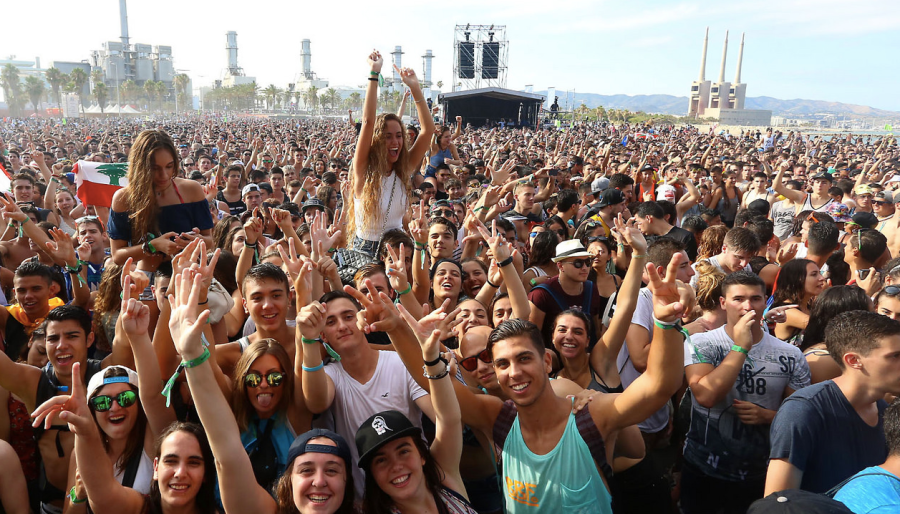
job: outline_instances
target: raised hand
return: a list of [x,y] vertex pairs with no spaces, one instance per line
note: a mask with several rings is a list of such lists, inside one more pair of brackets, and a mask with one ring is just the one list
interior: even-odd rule
[[367,295],[350,286],[344,286],[344,291],[356,298],[363,308],[358,315],[358,327],[367,334],[380,331],[388,332],[397,328],[401,322],[400,315],[392,300],[384,292],[378,292],[370,279],[364,279],[364,286],[369,291]]
[[751,328],[755,322],[756,312],[755,310],[751,310],[741,317],[741,319],[735,324],[734,331],[734,342],[741,347],[748,351],[750,350],[753,344]]
[[373,51],[368,57],[367,61],[369,65],[372,72],[380,73],[382,69],[384,63],[383,59],[381,55],[377,50],[373,50]]
[[285,233],[293,229],[290,212],[286,210],[275,208],[270,211],[272,218],[283,233]]
[[48,250],[48,254],[53,258],[55,262],[71,266],[77,265],[77,258],[73,242],[70,236],[58,228],[54,228],[49,231],[49,234],[53,240],[45,243]]
[[767,322],[776,323],[784,323],[786,320],[786,311],[797,307],[799,306],[795,304],[791,304],[778,307],[771,309],[766,313],[764,318]]
[[339,229],[330,234],[328,233],[327,224],[327,215],[323,212],[317,212],[314,217],[313,222],[310,227],[310,235],[313,248],[316,249],[316,242],[321,242],[324,249],[327,250],[333,248],[336,242],[340,237],[342,233]]
[[414,89],[418,90],[420,86],[414,70],[406,67],[401,69],[394,65],[394,68],[400,77],[401,81],[412,91]]
[[40,405],[31,415],[34,419],[32,427],[38,427],[43,423],[45,429],[49,429],[56,415],[68,424],[69,429],[74,433],[83,435],[89,431],[97,429],[87,404],[82,370],[80,362],[75,362],[72,368],[72,380],[71,395],[63,395],[55,396]]
[[387,246],[387,250],[392,262],[386,268],[386,273],[389,278],[391,287],[398,292],[406,291],[409,287],[409,283],[405,257],[405,245],[400,242],[399,249],[399,255],[389,243]]
[[176,292],[168,294],[168,302],[171,309],[169,324],[170,331],[177,351],[185,361],[194,360],[203,353],[203,346],[200,337],[203,327],[207,322],[210,312],[207,308],[200,312],[199,299],[202,282],[202,276],[192,270],[187,270],[183,273],[172,278],[172,283],[177,284]]
[[293,280],[296,280],[300,273],[305,263],[305,261],[297,254],[294,238],[288,238],[288,248],[286,251],[281,244],[277,245],[277,250],[287,268],[290,275]]
[[264,228],[264,222],[262,218],[256,217],[259,211],[258,207],[254,209],[254,215],[247,219],[248,220],[244,223],[245,237],[245,241],[249,246],[257,243],[262,235]]
[[424,245],[427,241],[428,228],[426,208],[425,209],[424,200],[420,200],[418,212],[418,216],[412,219],[409,223],[410,232],[415,242]]
[[[400,314],[412,330],[421,344],[426,340],[434,330],[440,330],[439,326],[442,321],[449,317],[455,318],[461,310],[458,306],[454,311],[449,311],[449,304],[450,300],[446,299],[440,307],[432,312],[425,315],[418,320],[404,307],[401,304],[398,308]],[[423,307],[427,309],[427,305]]]
[[625,222],[621,212],[614,220],[614,225],[617,233],[624,239],[623,243],[632,247],[633,251],[639,255],[645,255],[648,246],[646,240],[641,232],[635,225],[635,220],[632,218]]
[[5,220],[22,222],[28,219],[28,217],[15,202],[4,195],[0,195],[0,205],[2,205],[2,218]]
[[[148,334],[149,322],[149,307],[142,302],[133,298],[123,298],[121,312],[123,323],[123,330],[130,336]],[[125,280],[126,284],[130,285],[130,277],[126,275]]]
[[683,253],[675,253],[668,266],[665,278],[660,277],[652,263],[647,263],[646,271],[650,279],[648,286],[653,296],[653,315],[660,321],[667,323],[673,323],[679,319],[684,309],[676,280],[677,269],[685,257]]

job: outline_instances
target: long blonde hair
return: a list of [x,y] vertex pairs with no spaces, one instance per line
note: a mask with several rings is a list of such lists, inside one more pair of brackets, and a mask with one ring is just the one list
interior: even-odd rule
[[[388,122],[393,121],[398,123],[404,135],[404,141],[408,136],[401,120],[396,114],[387,113],[377,116],[365,172],[365,182],[363,186],[362,204],[363,211],[370,217],[362,222],[366,225],[382,220],[377,215],[384,216],[388,213],[378,213],[382,191],[382,178],[393,172],[397,174],[397,178],[404,186],[407,199],[410,197],[412,189],[412,176],[415,165],[409,162],[408,140],[400,145],[400,153],[396,162],[392,166],[388,160],[388,153],[384,136]],[[355,201],[354,195],[351,193],[350,198],[345,199],[348,233],[356,234]],[[351,191],[354,191],[355,185],[351,174]],[[360,166],[355,161],[352,166]]]
[[154,189],[152,177],[152,169],[154,154],[158,151],[164,150],[170,152],[176,162],[173,172],[173,181],[178,171],[180,158],[169,135],[161,130],[143,130],[135,140],[130,151],[127,175],[128,185],[125,189],[126,201],[128,206],[132,237],[132,244],[142,241],[149,234],[158,232],[158,225],[157,221],[159,209]]

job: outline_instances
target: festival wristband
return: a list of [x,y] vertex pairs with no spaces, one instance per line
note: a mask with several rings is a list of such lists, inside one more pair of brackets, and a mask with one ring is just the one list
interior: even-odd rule
[[84,503],[88,501],[87,498],[79,499],[77,498],[76,491],[76,487],[74,486],[73,485],[69,492],[69,499],[72,504],[80,504]]
[[303,371],[306,372],[314,372],[323,369],[324,365],[324,362],[322,362],[318,365],[313,367],[308,367],[304,365],[301,366]]
[[304,344],[315,344],[319,342],[319,340],[317,339],[311,339],[301,336],[301,342]]
[[749,351],[746,349],[736,344],[735,344],[731,347],[731,351],[742,353],[745,355],[749,355]]
[[500,267],[501,268],[513,263],[513,258],[514,257],[510,256],[508,258],[498,263],[498,267]]
[[208,360],[210,356],[210,352],[208,347],[204,347],[204,350],[202,354],[196,358],[189,361],[182,361],[177,368],[175,372],[168,381],[161,394],[166,398],[166,406],[169,407],[171,402],[171,392],[178,377],[185,368],[192,368],[200,365]]
[[397,292],[398,296],[401,296],[408,293],[412,290],[412,285],[410,284],[408,284],[408,286],[405,290]]

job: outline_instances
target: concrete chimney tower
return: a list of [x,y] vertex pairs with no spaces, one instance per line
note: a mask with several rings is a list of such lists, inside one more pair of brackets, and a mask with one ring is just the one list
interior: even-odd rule
[[710,91],[710,95],[709,108],[718,109],[725,109],[729,108],[729,97],[731,84],[725,81],[725,71],[728,42],[728,31],[726,31],[725,39],[719,77],[717,82],[712,84]]
[[742,83],[741,80],[742,60],[744,45],[744,33],[742,33],[735,78],[729,92],[729,108],[734,109],[744,109],[746,93],[746,84]]
[[707,54],[708,42],[708,36],[709,28],[707,27],[704,39],[702,52],[701,59],[701,63],[698,81],[701,82],[705,81],[705,75]]
[[707,27],[702,49],[700,70],[698,80],[693,82],[689,101],[689,108],[688,115],[694,117],[698,117],[703,115],[707,106],[709,103],[709,99],[711,82],[705,79],[705,75],[709,28]]
[[423,78],[424,80],[422,85],[424,97],[427,99],[431,98],[432,76],[432,60],[434,57],[432,50],[428,49],[422,57],[423,59],[423,65],[424,73]]
[[243,74],[241,69],[238,64],[238,56],[237,35],[236,31],[230,31],[226,33],[227,72],[230,76],[240,76]]
[[312,79],[311,60],[311,41],[308,39],[303,39],[301,43],[301,56],[302,72],[303,76],[307,79]]
[[129,51],[129,38],[127,16],[127,11],[126,0],[119,0],[120,14],[121,35],[120,37],[123,47],[123,51]]
[[[398,68],[402,69],[402,56],[404,52],[402,51],[402,47],[398,45],[391,54],[392,56],[392,64]],[[392,88],[397,91],[401,91],[402,89],[400,77],[396,70],[392,65],[391,73],[392,71]]]

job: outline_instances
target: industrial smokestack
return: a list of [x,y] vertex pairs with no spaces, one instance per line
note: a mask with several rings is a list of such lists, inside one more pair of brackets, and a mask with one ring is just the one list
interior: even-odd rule
[[120,38],[123,46],[123,51],[127,51],[129,48],[129,37],[128,30],[127,13],[126,0],[119,0],[120,12],[120,16],[121,34]]
[[[402,69],[402,54],[403,54],[401,46],[395,46],[395,50],[391,53],[392,57],[392,62],[398,69]],[[400,84],[400,77],[396,69],[392,69],[392,80],[393,84]]]
[[726,60],[728,44],[728,30],[726,33],[723,50],[720,72],[718,83],[725,83],[725,72]]
[[430,87],[432,84],[432,64],[433,54],[431,49],[427,50],[423,56],[424,76],[424,81],[425,87]]
[[706,29],[706,34],[704,38],[703,47],[701,58],[701,64],[698,82],[705,82],[705,73],[707,53],[709,26]]
[[304,77],[311,80],[311,52],[310,45],[311,41],[308,39],[303,39],[301,43],[302,51],[301,49],[301,54],[302,72]]
[[236,39],[237,35],[236,31],[230,31],[226,33],[226,38],[227,66],[229,74],[233,76],[237,76],[240,75],[240,69],[238,65],[238,48]]
[[736,71],[736,75],[734,81],[735,85],[741,83],[742,53],[743,55],[744,41],[744,33],[742,33],[741,41],[739,49],[739,54]]

